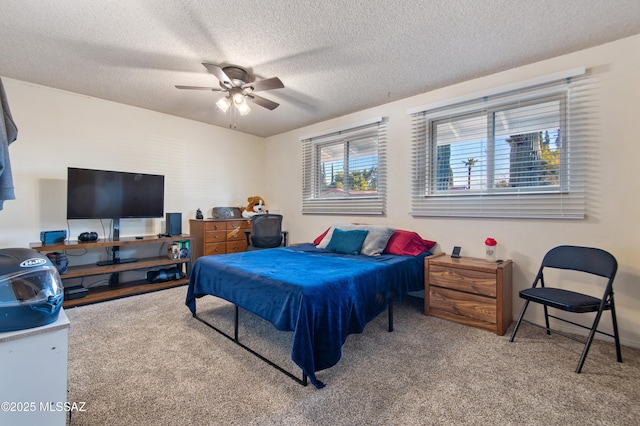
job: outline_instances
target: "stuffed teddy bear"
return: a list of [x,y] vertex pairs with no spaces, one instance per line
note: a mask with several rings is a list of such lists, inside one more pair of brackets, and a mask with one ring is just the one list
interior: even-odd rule
[[247,199],[248,203],[247,207],[242,209],[242,216],[245,218],[250,218],[257,214],[261,214],[265,213],[265,200],[258,196],[252,196]]

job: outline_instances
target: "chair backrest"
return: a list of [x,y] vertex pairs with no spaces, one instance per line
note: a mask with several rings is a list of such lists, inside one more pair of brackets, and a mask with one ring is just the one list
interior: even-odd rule
[[260,214],[252,217],[252,221],[251,242],[253,246],[260,248],[271,248],[280,246],[282,242],[282,215],[276,214]]
[[607,252],[597,248],[563,245],[551,249],[544,257],[541,268],[546,267],[573,270],[585,272],[608,278],[611,283],[617,271],[617,261],[614,256]]

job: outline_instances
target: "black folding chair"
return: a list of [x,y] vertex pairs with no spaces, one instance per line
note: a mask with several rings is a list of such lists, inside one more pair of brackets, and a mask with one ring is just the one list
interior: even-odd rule
[[247,251],[270,248],[274,248],[282,246],[286,246],[287,232],[282,230],[282,215],[276,214],[259,214],[252,217],[252,231],[245,230],[247,245]]
[[[513,342],[522,321],[545,329],[548,335],[553,331],[557,334],[579,342],[585,345],[579,362],[575,372],[580,373],[596,332],[614,338],[618,363],[622,361],[612,286],[617,270],[617,262],[614,256],[602,249],[566,245],[554,248],[545,255],[532,287],[519,292],[520,297],[526,300],[509,341]],[[550,268],[578,271],[607,278],[607,282],[602,299],[574,291],[545,286],[543,270]],[[595,319],[590,327],[548,314],[548,307],[574,313],[596,312]],[[556,330],[552,330],[549,326],[549,317],[590,330],[586,341]],[[546,328],[523,318],[530,302],[543,304]],[[602,313],[607,310],[611,311],[613,327],[613,334],[608,333],[597,330]]]

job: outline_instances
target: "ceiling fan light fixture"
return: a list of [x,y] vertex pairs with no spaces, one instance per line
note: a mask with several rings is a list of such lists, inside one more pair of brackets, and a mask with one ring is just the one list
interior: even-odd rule
[[216,106],[224,113],[230,110],[234,117],[236,109],[243,117],[252,111],[247,102],[252,102],[261,107],[272,110],[279,106],[279,104],[263,97],[253,94],[253,92],[270,90],[284,88],[284,85],[280,79],[276,77],[255,81],[251,81],[251,77],[247,71],[240,67],[231,65],[223,67],[208,63],[203,63],[206,69],[218,79],[220,88],[195,86],[186,86],[176,85],[175,87],[179,89],[210,90],[216,92],[221,92],[225,93],[223,97],[216,102]]
[[239,104],[236,104],[236,107],[242,116],[247,115],[251,110],[246,101],[245,103],[243,98],[243,102]]
[[216,104],[221,111],[226,112],[229,108],[231,105],[231,101],[228,96],[227,98],[226,96],[217,101]]
[[243,94],[240,92],[238,92],[233,94],[233,99],[234,103],[238,106],[246,102]]

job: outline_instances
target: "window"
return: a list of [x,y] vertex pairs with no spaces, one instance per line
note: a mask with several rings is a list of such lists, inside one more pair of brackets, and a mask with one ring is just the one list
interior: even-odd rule
[[429,190],[430,195],[459,189],[469,192],[507,192],[513,188],[536,190],[560,190],[560,172],[566,168],[566,163],[559,160],[562,149],[561,128],[565,120],[565,95],[550,98],[536,99],[527,103],[505,105],[469,114],[430,121],[431,139],[436,152],[429,157],[436,163],[430,166],[436,175]]
[[303,142],[303,214],[354,214],[379,215],[384,213],[385,201],[386,167],[386,127],[382,118],[378,118],[319,135],[306,137]]
[[413,216],[584,218],[585,155],[590,143],[585,124],[590,111],[586,95],[589,84],[565,78],[544,84],[478,98],[433,109],[422,109],[413,113],[414,138]]

